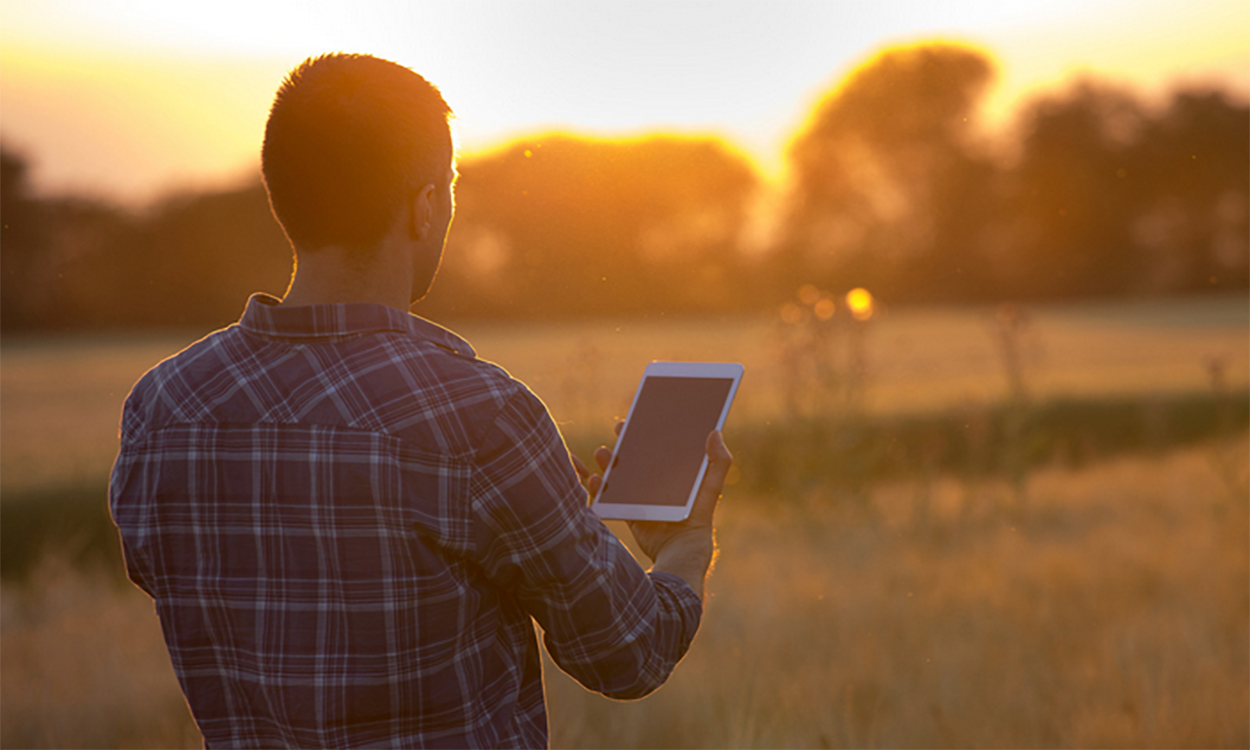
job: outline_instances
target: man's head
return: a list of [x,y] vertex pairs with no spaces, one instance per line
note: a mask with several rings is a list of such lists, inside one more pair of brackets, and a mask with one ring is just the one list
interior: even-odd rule
[[333,54],[308,59],[290,73],[278,91],[269,115],[262,154],[262,168],[273,211],[297,252],[313,252],[332,245],[359,253],[363,261],[386,235],[404,209],[424,186],[433,184],[439,194],[448,193],[452,173],[453,147],[449,124],[450,109],[435,86],[404,66],[366,55]]

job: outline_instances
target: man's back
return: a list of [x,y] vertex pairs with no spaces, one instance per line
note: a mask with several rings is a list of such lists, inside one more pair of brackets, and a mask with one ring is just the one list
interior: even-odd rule
[[552,658],[587,687],[619,697],[642,696],[662,683],[695,634],[700,615],[699,597],[671,573],[645,574],[589,511],[560,436],[537,398],[497,367],[476,360],[468,344],[443,329],[385,306],[358,304],[278,308],[276,300],[257,295],[239,324],[211,336],[145,375],[128,401],[110,495],[132,578],[154,596],[176,671],[208,744],[335,746],[440,744],[486,746],[545,745],[546,729],[539,656],[531,615],[543,626]]

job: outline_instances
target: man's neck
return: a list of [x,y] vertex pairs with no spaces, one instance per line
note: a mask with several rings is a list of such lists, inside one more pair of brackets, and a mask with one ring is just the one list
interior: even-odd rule
[[323,304],[356,303],[382,304],[407,313],[411,300],[411,274],[403,257],[395,258],[384,242],[367,262],[362,263],[347,249],[331,246],[312,251],[297,252],[298,260],[290,285],[281,303],[285,306],[299,306]]

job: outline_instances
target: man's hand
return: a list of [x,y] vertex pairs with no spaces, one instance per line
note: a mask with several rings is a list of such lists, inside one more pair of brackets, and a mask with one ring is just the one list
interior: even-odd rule
[[[702,598],[704,580],[713,558],[715,550],[713,517],[733,457],[724,444],[720,431],[714,431],[708,435],[706,446],[709,463],[688,518],[681,522],[630,521],[629,526],[640,547],[655,563],[653,570],[673,573],[687,581]],[[596,495],[603,482],[602,475],[592,474],[574,457],[574,464],[579,474],[586,480],[590,496]],[[600,447],[593,457],[601,470],[605,472],[613,452],[606,447]],[[618,437],[623,427],[623,422],[618,422],[615,428]]]

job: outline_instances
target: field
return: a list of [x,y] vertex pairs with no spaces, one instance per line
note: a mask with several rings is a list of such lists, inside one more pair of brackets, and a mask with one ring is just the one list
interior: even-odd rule
[[[668,685],[643,702],[617,703],[589,694],[547,665],[553,747],[1037,747],[1243,747],[1250,743],[1250,447],[1243,428],[1218,423],[1198,442],[1171,441],[1077,465],[1059,460],[1028,467],[1023,477],[933,469],[879,478],[848,503],[836,477],[818,470],[776,487],[752,479],[752,460],[738,448],[742,482],[729,488],[719,517],[721,556],[712,579],[704,627]],[[1176,392],[1245,394],[1250,376],[1250,308],[1245,297],[1170,302],[1036,308],[1008,344],[1020,355],[1013,365],[994,310],[885,310],[861,330],[863,355],[854,397],[825,404],[810,382],[794,380],[791,332],[772,320],[655,320],[538,325],[467,324],[454,327],[543,396],[575,446],[606,442],[613,416],[622,414],[641,369],[650,358],[742,360],[748,372],[726,434],[731,450],[764,424],[783,431],[800,419],[855,411],[872,420],[912,414],[966,414],[1014,399],[1021,384],[1031,404],[1060,399],[1156,401]],[[168,665],[150,602],[110,570],[70,564],[77,539],[61,539],[21,578],[8,575],[0,591],[0,745],[7,747],[174,747],[200,744]],[[116,448],[117,416],[127,388],[142,371],[195,337],[170,336],[5,340],[0,365],[0,494],[11,508],[60,490],[99,494]],[[845,347],[833,359],[835,375],[853,370]]]

